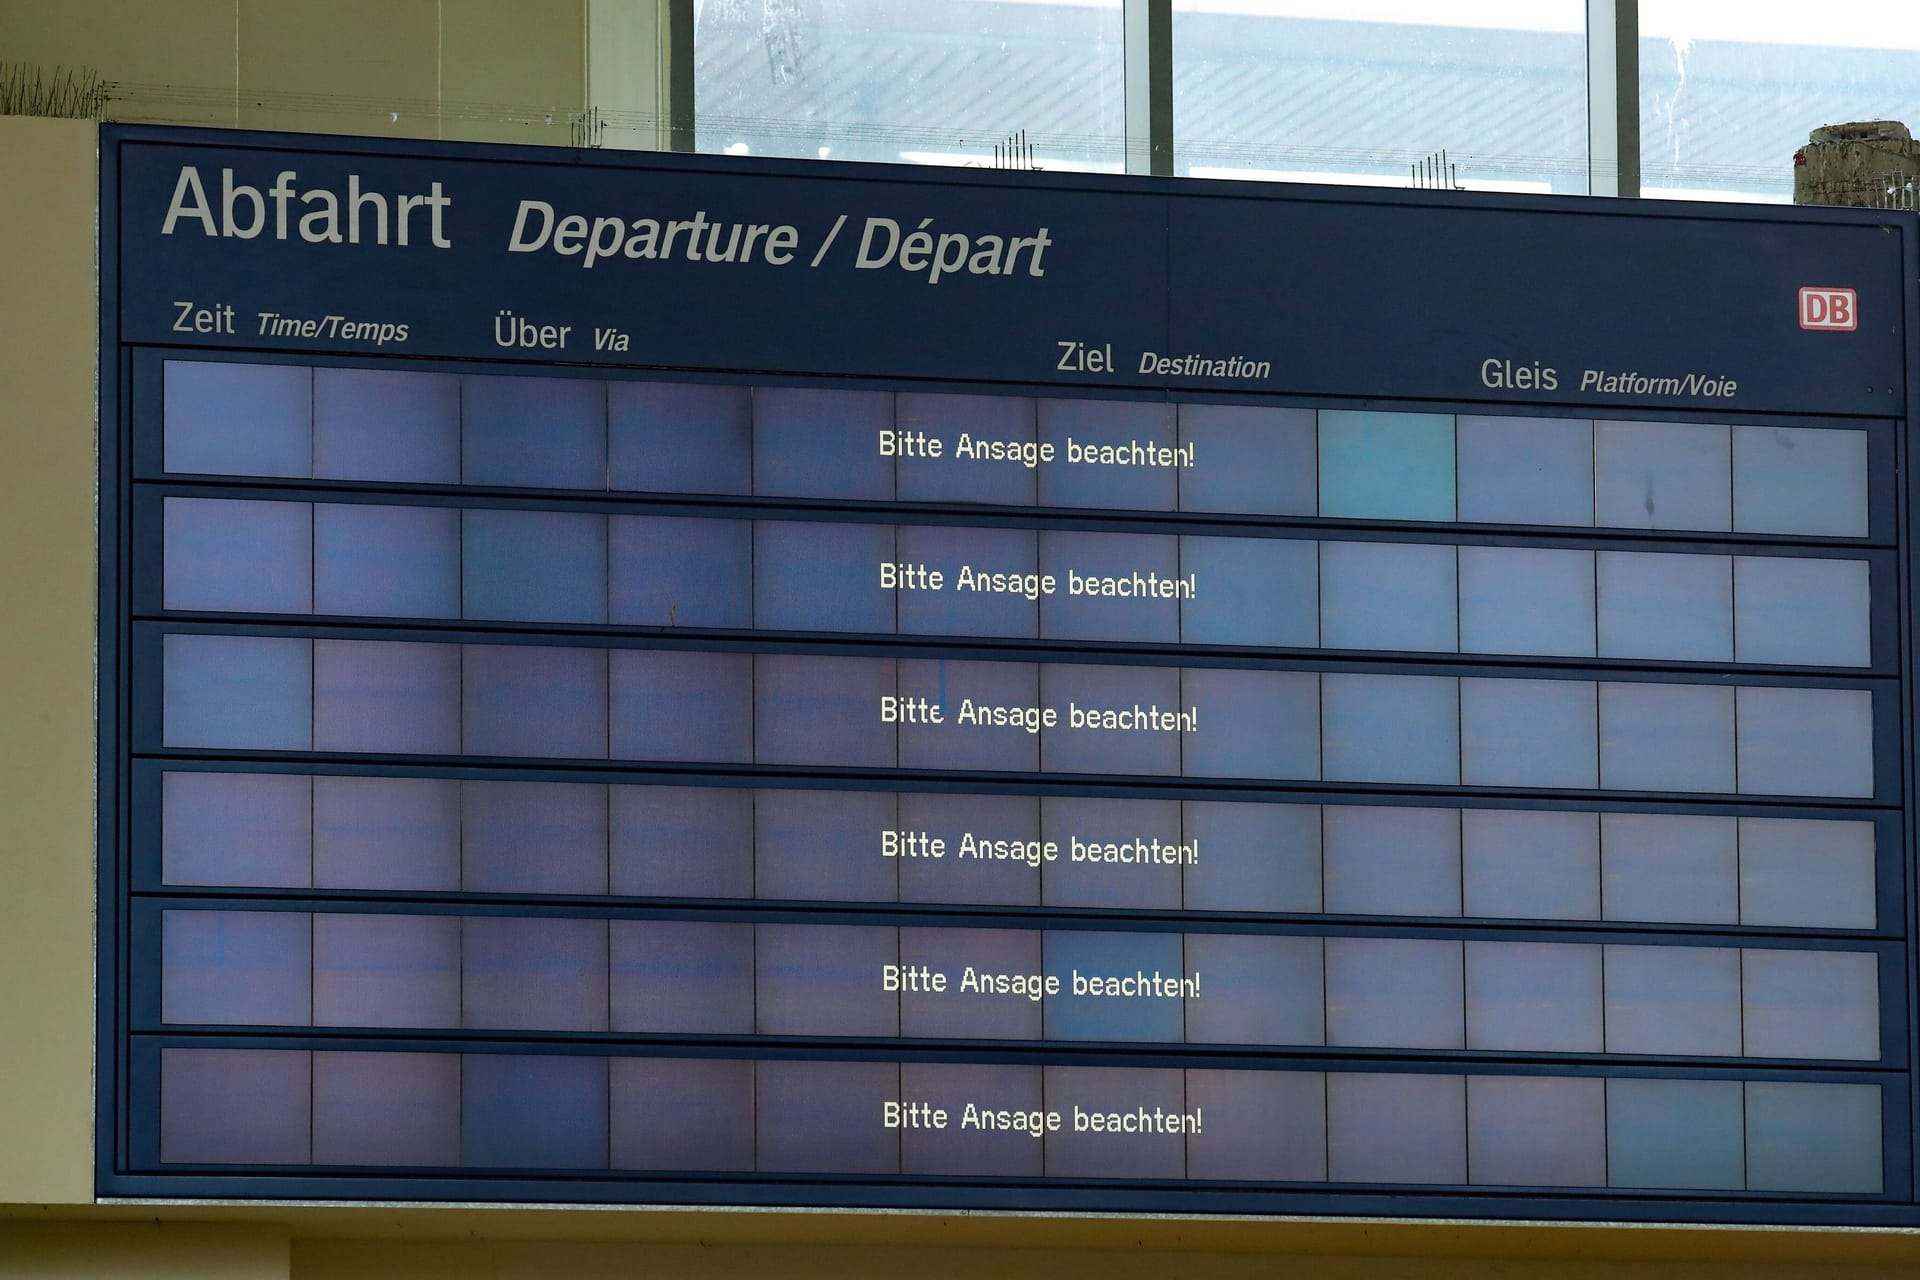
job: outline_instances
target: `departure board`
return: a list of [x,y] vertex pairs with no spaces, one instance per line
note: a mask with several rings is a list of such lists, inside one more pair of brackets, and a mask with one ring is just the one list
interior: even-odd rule
[[1908,489],[1919,247],[1914,216],[787,163],[124,128],[103,134],[101,1191],[104,1195],[1920,1225],[1914,1178],[1912,501]]

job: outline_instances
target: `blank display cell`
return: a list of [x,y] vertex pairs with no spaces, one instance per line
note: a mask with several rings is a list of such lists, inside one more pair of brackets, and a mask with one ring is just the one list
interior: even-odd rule
[[1444,677],[1331,673],[1321,676],[1322,776],[1328,780],[1457,785],[1460,781],[1460,682]]
[[1732,528],[1730,435],[1726,426],[1651,422],[1603,421],[1595,422],[1595,509],[1597,525],[1629,528],[1724,531]]
[[1177,407],[1180,445],[1192,450],[1193,465],[1178,470],[1179,507],[1183,511],[1281,515],[1313,515],[1316,510],[1316,419],[1312,410],[1186,403]]
[[680,1058],[613,1058],[610,1063],[611,1165],[618,1169],[677,1171],[748,1171],[754,1167],[754,1065],[753,1061]]
[[460,888],[461,862],[460,783],[447,779],[327,776],[313,778],[314,883],[317,887],[386,890],[454,890]]
[[1334,1073],[1327,1076],[1328,1176],[1334,1182],[1409,1182],[1459,1184],[1468,1180],[1465,1077],[1390,1073]]
[[1873,928],[1877,920],[1874,825],[1866,821],[1739,818],[1740,911],[1743,924],[1862,929]]
[[1594,919],[1600,914],[1600,834],[1596,814],[1573,812],[1467,809],[1462,814],[1464,913],[1481,917],[1551,919]]
[[162,879],[170,885],[302,888],[311,884],[311,780],[300,776],[169,771],[162,776],[161,831]]
[[166,609],[297,614],[311,612],[313,605],[313,561],[312,506],[308,503],[198,499],[167,497],[163,503],[163,605]]
[[1320,772],[1319,744],[1316,740],[1318,683],[1314,673],[1191,668],[1180,673],[1181,706],[1202,708],[1200,727],[1182,735],[1181,770],[1188,777],[1315,778]]
[[754,928],[750,923],[659,920],[623,921],[609,923],[611,1026],[616,1031],[659,1033],[746,1034],[754,1030]]
[[1563,656],[1592,656],[1596,648],[1594,558],[1590,551],[1533,548],[1461,546],[1459,550],[1459,647],[1463,652]]
[[1600,741],[1600,785],[1609,790],[1727,792],[1735,790],[1734,691],[1725,686],[1602,682],[1598,686]]
[[608,1164],[608,1060],[602,1057],[469,1054],[462,1058],[461,1085],[462,1164],[471,1167],[505,1167],[535,1169],[602,1169]]
[[461,1060],[458,1054],[319,1052],[312,1056],[312,1161],[317,1165],[446,1167],[461,1163]]
[[1740,1081],[1614,1078],[1606,1080],[1607,1114],[1608,1186],[1619,1188],[1741,1189],[1745,1184],[1742,1086]]
[[159,1131],[161,1161],[178,1164],[306,1164],[312,1159],[312,1054],[303,1050],[250,1050],[167,1048],[162,1050]]
[[753,623],[752,578],[753,543],[751,522],[624,515],[609,517],[609,554],[608,621],[630,626],[745,628]]
[[610,788],[610,891],[621,895],[678,897],[747,898],[753,895],[753,791],[726,788],[651,786],[615,786]]
[[1324,645],[1334,648],[1451,652],[1458,647],[1456,620],[1457,587],[1455,548],[1447,546],[1381,542],[1325,542],[1320,548],[1321,637]]
[[302,1026],[311,1018],[311,937],[309,917],[305,912],[168,910],[162,913],[161,978],[161,1017],[166,1023],[185,1024]]
[[897,862],[878,857],[879,831],[896,828],[898,804],[895,793],[770,789],[758,793],[754,804],[755,896],[765,899],[834,899],[890,902],[897,898]]
[[893,1062],[762,1061],[755,1065],[756,1166],[761,1172],[890,1174],[900,1170],[900,1130],[885,1128],[878,1120],[885,1102],[899,1100],[900,1068]]
[[1607,1053],[1629,1054],[1738,1056],[1741,1052],[1740,953],[1731,948],[1609,945],[1604,948]]
[[461,921],[458,917],[388,914],[318,913],[313,916],[313,1022],[315,1026],[421,1028],[455,1028],[461,1023]]
[[1593,434],[1591,421],[1461,415],[1457,421],[1459,519],[1463,521],[1510,524],[1583,526],[1593,524]]
[[1321,910],[1321,819],[1318,807],[1305,805],[1272,805],[1191,800],[1183,805],[1183,837],[1203,855],[1184,869],[1184,905],[1190,909],[1277,912],[1315,912]]
[[1868,666],[1871,662],[1869,563],[1859,560],[1771,557],[1736,557],[1734,563],[1737,662],[1835,666]]
[[1737,690],[1737,741],[1740,791],[1748,794],[1870,797],[1874,794],[1873,695],[1865,690],[1774,687],[1742,687]]
[[163,371],[164,467],[168,472],[271,477],[305,477],[311,474],[313,454],[312,429],[313,371],[307,367],[169,360]]
[[1595,684],[1585,681],[1464,678],[1459,681],[1460,717],[1460,780],[1469,785],[1525,787],[1594,788],[1598,782]]
[[463,920],[463,1024],[469,1028],[526,1031],[605,1031],[608,1023],[608,923],[603,920],[532,917],[471,916]]
[[1325,1043],[1322,991],[1325,977],[1321,942],[1318,938],[1197,933],[1186,936],[1184,958],[1189,970],[1203,974],[1205,996],[1188,1004],[1185,1039],[1190,1043],[1261,1045],[1315,1045]]
[[469,892],[604,895],[608,888],[608,797],[605,787],[583,784],[486,781],[469,780],[461,783],[463,888]]
[[1467,941],[1465,946],[1466,1046],[1472,1049],[1535,1052],[1597,1053],[1603,1051],[1601,952],[1599,946],[1558,943]]
[[1733,428],[1734,528],[1740,531],[1839,537],[1865,537],[1868,533],[1867,441],[1865,431],[1743,426]]
[[[1326,1180],[1326,1079],[1318,1072],[1238,1071],[1194,1069],[1186,1072],[1186,1099],[1188,1108],[1216,1118],[1214,1123],[1187,1137],[1187,1177],[1194,1179],[1317,1182]],[[1221,1116],[1232,1117],[1231,1123],[1219,1123]]]
[[609,655],[612,734],[609,746],[613,758],[673,761],[745,762],[751,758],[755,726],[752,702],[754,658],[743,654],[656,650],[618,650]]
[[508,621],[603,624],[607,621],[607,524],[605,516],[545,511],[472,509],[464,512],[462,569],[464,617]]
[[1453,809],[1329,806],[1324,809],[1324,910],[1345,914],[1458,916],[1461,910],[1461,813]]
[[897,725],[883,720],[881,699],[897,695],[895,662],[885,658],[834,658],[810,656],[761,654],[753,657],[753,757],[760,763],[894,767],[897,762]]
[[756,927],[756,1032],[769,1035],[895,1036],[899,1034],[899,997],[883,990],[880,980],[883,965],[899,963],[898,930],[886,926],[762,924]]
[[456,618],[461,616],[461,512],[448,508],[322,503],[314,506],[314,611],[321,614],[400,618]]
[[1734,642],[1731,558],[1725,556],[1599,551],[1596,558],[1599,656],[1609,658],[1726,662],[1733,660]]
[[1455,517],[1455,455],[1454,420],[1451,416],[1360,411],[1322,411],[1319,416],[1320,512],[1321,516],[1451,522]]
[[1340,1046],[1458,1049],[1464,1046],[1462,945],[1459,941],[1365,937],[1326,938],[1326,1003],[1328,1044]]
[[604,651],[527,646],[463,645],[463,751],[472,755],[605,758],[608,753],[608,656]]
[[317,368],[313,372],[314,413],[312,474],[319,478],[408,483],[453,484],[460,480],[460,378],[456,375],[396,370]]
[[469,485],[603,490],[607,484],[606,384],[585,379],[487,376],[473,375],[462,379],[462,481]]
[[1182,643],[1311,648],[1319,643],[1318,585],[1318,547],[1309,540],[1288,539],[1181,537],[1180,546],[1181,569],[1202,585],[1194,598],[1181,603],[1180,622]]
[[750,492],[751,416],[749,393],[745,387],[650,382],[616,381],[607,385],[609,484],[616,490],[705,494],[744,494]]
[[1748,948],[1741,955],[1744,1053],[1751,1057],[1817,1058],[1871,1061],[1880,1059],[1878,956],[1869,952],[1795,950]]
[[1882,1091],[1879,1085],[1748,1080],[1745,1085],[1746,1185],[1751,1190],[1877,1195],[1883,1191],[1882,1122]]
[[312,749],[312,642],[305,639],[245,636],[172,634],[163,638],[163,740],[167,746],[210,748],[249,748],[304,751]]
[[1605,1082],[1599,1079],[1475,1076],[1467,1078],[1469,1179],[1479,1185],[1592,1187],[1606,1184]]
[[1611,813],[1602,815],[1603,917],[1608,920],[1729,924],[1738,922],[1739,911],[1735,820],[1724,816]]
[[315,750],[381,753],[456,754],[461,745],[461,650],[453,645],[379,641],[347,641],[320,639],[313,641],[313,737]]
[[881,566],[895,560],[894,530],[891,526],[805,522],[760,521],[755,524],[753,566],[754,625],[763,629],[892,633],[895,628],[895,591],[882,587]]
[[881,454],[880,432],[893,427],[894,397],[888,392],[756,387],[752,389],[753,437],[752,468],[756,495],[889,501],[895,497],[894,459]]

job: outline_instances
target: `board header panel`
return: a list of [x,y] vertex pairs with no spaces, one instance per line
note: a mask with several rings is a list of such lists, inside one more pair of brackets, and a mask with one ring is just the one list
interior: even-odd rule
[[1874,217],[1776,210],[1730,212],[1457,194],[1342,192],[1028,174],[906,174],[891,169],[564,152],[503,161],[410,146],[347,150],[129,139],[121,144],[121,328],[126,341],[273,349],[1160,390],[1459,400],[1718,412],[1895,413],[1904,397],[1899,235]]

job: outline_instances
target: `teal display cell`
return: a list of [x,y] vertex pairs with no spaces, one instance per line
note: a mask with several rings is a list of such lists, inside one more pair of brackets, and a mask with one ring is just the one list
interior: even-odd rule
[[1453,416],[1357,411],[1322,411],[1319,418],[1320,514],[1332,517],[1441,521],[1455,520],[1455,436]]

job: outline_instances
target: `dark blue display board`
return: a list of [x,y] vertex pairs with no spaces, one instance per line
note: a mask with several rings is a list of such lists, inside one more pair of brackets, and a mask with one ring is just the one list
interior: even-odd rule
[[1912,215],[1252,186],[112,128],[102,162],[102,1194],[1920,1224],[1914,1177],[1912,502],[1907,484],[1919,247]]

